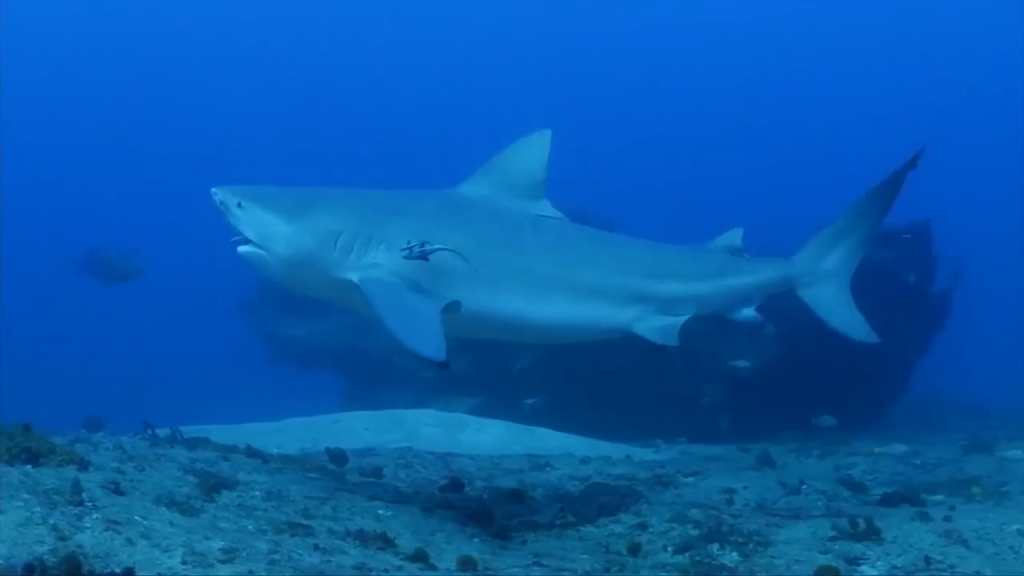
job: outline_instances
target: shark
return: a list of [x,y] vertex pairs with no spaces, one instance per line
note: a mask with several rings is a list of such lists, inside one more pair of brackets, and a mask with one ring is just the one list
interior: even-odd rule
[[211,188],[214,203],[238,234],[236,252],[264,276],[295,292],[377,318],[390,334],[409,351],[443,367],[448,365],[448,337],[536,344],[566,344],[636,336],[662,346],[679,346],[681,326],[695,316],[719,314],[744,322],[762,320],[755,309],[768,295],[792,289],[830,328],[858,342],[873,343],[880,339],[858,309],[850,291],[850,279],[925,150],[923,146],[850,205],[789,257],[757,257],[743,249],[743,228],[734,228],[707,243],[688,245],[657,242],[571,222],[549,202],[546,192],[551,130],[541,130],[515,141],[459,184],[445,189],[410,190],[232,185]]

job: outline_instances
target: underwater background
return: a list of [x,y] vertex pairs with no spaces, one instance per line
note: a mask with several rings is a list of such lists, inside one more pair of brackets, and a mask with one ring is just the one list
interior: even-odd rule
[[[915,397],[943,396],[1001,408],[1024,402],[1024,338],[1024,7],[1012,1],[905,3],[424,1],[420,2],[97,2],[4,0],[0,25],[0,420],[26,420],[49,430],[75,430],[85,415],[99,415],[114,430],[135,430],[143,419],[163,425],[246,422],[337,411],[341,386],[335,376],[274,362],[243,319],[240,303],[260,282],[229,244],[233,234],[209,199],[211,186],[236,183],[414,188],[451,187],[512,140],[540,128],[554,129],[549,195],[556,206],[576,206],[611,219],[619,232],[681,243],[701,243],[734,226],[746,226],[748,249],[757,254],[789,254],[919,145],[929,150],[889,222],[932,218],[939,254],[964,266],[950,322],[915,372]],[[146,270],[128,285],[104,286],[76,269],[75,261],[95,245],[128,251]]]

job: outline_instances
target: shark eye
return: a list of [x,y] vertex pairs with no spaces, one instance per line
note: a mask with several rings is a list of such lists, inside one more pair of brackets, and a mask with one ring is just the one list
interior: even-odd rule
[[240,210],[243,209],[243,205],[241,201],[236,201],[236,208]]

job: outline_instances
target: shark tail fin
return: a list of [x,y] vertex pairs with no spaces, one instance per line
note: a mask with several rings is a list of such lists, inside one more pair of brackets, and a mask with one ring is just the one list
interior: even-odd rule
[[910,172],[916,168],[924,150],[923,146],[909,159],[851,205],[839,219],[821,231],[802,247],[792,258],[797,269],[796,294],[831,328],[854,340],[865,342],[878,342],[879,338],[857,307],[850,290],[852,277],[861,260],[868,250],[873,237],[880,228],[898,196]]

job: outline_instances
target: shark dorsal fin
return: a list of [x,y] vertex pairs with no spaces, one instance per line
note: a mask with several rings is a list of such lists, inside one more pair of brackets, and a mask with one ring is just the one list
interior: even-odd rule
[[730,253],[740,255],[745,253],[743,242],[744,229],[740,226],[729,230],[718,236],[708,243],[708,247],[720,248]]
[[527,211],[537,215],[562,219],[568,219],[551,205],[546,196],[547,175],[551,137],[551,130],[543,129],[521,138],[490,159],[471,176],[456,187],[459,193],[490,199],[512,208]]

